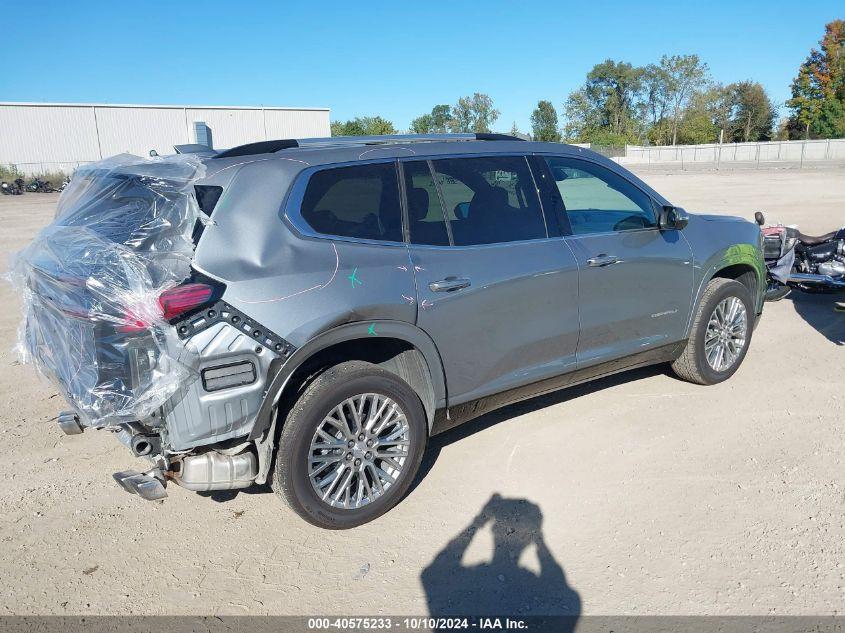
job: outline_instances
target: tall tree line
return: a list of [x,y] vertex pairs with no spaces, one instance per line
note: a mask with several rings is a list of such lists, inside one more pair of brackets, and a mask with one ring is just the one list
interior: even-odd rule
[[669,145],[714,142],[760,141],[771,139],[777,110],[762,85],[751,80],[722,85],[712,80],[708,66],[695,55],[662,56],[660,62],[639,68],[623,61],[607,60],[593,67],[582,87],[570,94],[563,106],[565,115],[564,136],[569,140],[619,146],[628,143]]
[[792,84],[792,98],[785,104],[791,109],[791,115],[786,124],[785,134],[792,138],[845,138],[845,20],[838,19],[827,24],[818,49],[813,48],[805,61],[800,67],[797,75]]
[[[835,20],[827,24],[818,49],[812,48],[792,84],[792,98],[785,103],[791,114],[776,131],[777,108],[761,84],[750,79],[725,85],[712,79],[708,65],[696,55],[664,55],[658,62],[638,67],[624,61],[608,59],[595,65],[589,72],[583,85],[571,93],[561,105],[562,124],[554,102],[540,99],[531,115],[531,135],[535,140],[582,142],[604,145],[645,144],[664,145],[727,142],[765,141],[774,138],[845,138],[845,20]],[[477,92],[458,99],[455,104],[439,104],[411,121],[410,131],[414,133],[490,132],[500,115],[490,96]],[[397,133],[394,124],[379,115],[331,123],[332,135],[372,135]],[[514,122],[511,133],[521,134]]]

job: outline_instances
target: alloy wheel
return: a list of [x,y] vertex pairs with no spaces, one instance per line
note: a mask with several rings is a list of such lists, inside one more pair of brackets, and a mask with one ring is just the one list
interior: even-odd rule
[[740,299],[734,296],[730,296],[719,302],[709,319],[704,342],[705,356],[710,367],[717,372],[725,372],[735,364],[746,344],[748,323],[746,307]]
[[371,503],[383,495],[395,484],[403,470],[410,450],[410,427],[405,414],[394,400],[382,394],[364,393],[346,399],[331,410],[318,426],[310,443],[307,464],[309,480],[318,497],[330,506],[345,509],[355,509]]

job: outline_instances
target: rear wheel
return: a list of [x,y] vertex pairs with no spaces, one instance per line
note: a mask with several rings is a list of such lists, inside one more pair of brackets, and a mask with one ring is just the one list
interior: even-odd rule
[[291,409],[281,433],[273,478],[274,490],[302,517],[313,524],[330,529],[344,529],[363,524],[385,513],[397,503],[407,491],[421,462],[427,436],[425,412],[417,394],[397,376],[371,363],[350,361],[336,365],[317,376],[308,386]]
[[691,330],[688,342],[680,357],[672,363],[673,370],[681,378],[698,384],[709,385],[724,381],[736,371],[746,355],[753,329],[754,307],[748,288],[739,282],[729,279],[717,278],[710,281],[703,294]]

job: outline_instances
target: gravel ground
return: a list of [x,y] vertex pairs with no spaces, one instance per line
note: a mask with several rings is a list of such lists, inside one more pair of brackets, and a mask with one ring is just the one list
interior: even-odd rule
[[[168,500],[151,504],[122,492],[109,474],[140,465],[105,431],[65,437],[54,423],[62,400],[11,352],[18,320],[15,298],[4,284],[0,296],[11,309],[0,315],[0,393],[2,397],[0,503],[1,614],[439,614],[493,607],[500,612],[614,614],[836,614],[845,606],[844,430],[843,351],[845,316],[833,313],[830,298],[799,296],[768,305],[744,365],[731,381],[710,388],[680,382],[661,368],[631,372],[503,409],[433,440],[418,484],[398,507],[376,522],[348,532],[324,532],[301,521],[267,489],[206,497],[171,486]],[[760,208],[777,220],[799,223],[805,232],[824,232],[845,223],[845,169],[713,173],[642,174],[652,185],[685,208],[749,216]],[[0,251],[5,255],[22,247],[53,214],[55,195],[0,197]]]

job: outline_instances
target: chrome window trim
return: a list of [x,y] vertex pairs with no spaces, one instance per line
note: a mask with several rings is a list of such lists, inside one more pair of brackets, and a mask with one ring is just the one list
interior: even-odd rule
[[404,237],[403,199],[399,172],[397,168],[397,160],[393,158],[383,159],[357,160],[335,163],[330,163],[308,167],[298,173],[282,206],[281,215],[283,219],[303,237],[363,244],[368,245],[402,247],[406,246],[406,241],[380,240],[321,233],[312,228],[301,215],[301,207],[308,184],[312,176],[317,172],[340,168],[376,164],[393,165],[397,181],[397,192],[400,202],[398,209],[402,223],[402,232]]
[[538,238],[527,240],[523,240],[470,245],[439,245],[417,244],[412,243],[408,244],[408,248],[419,249],[424,249],[459,250],[470,250],[497,247],[499,248],[510,245],[536,244],[550,242],[560,241],[564,239],[563,236],[550,236],[552,237]]

